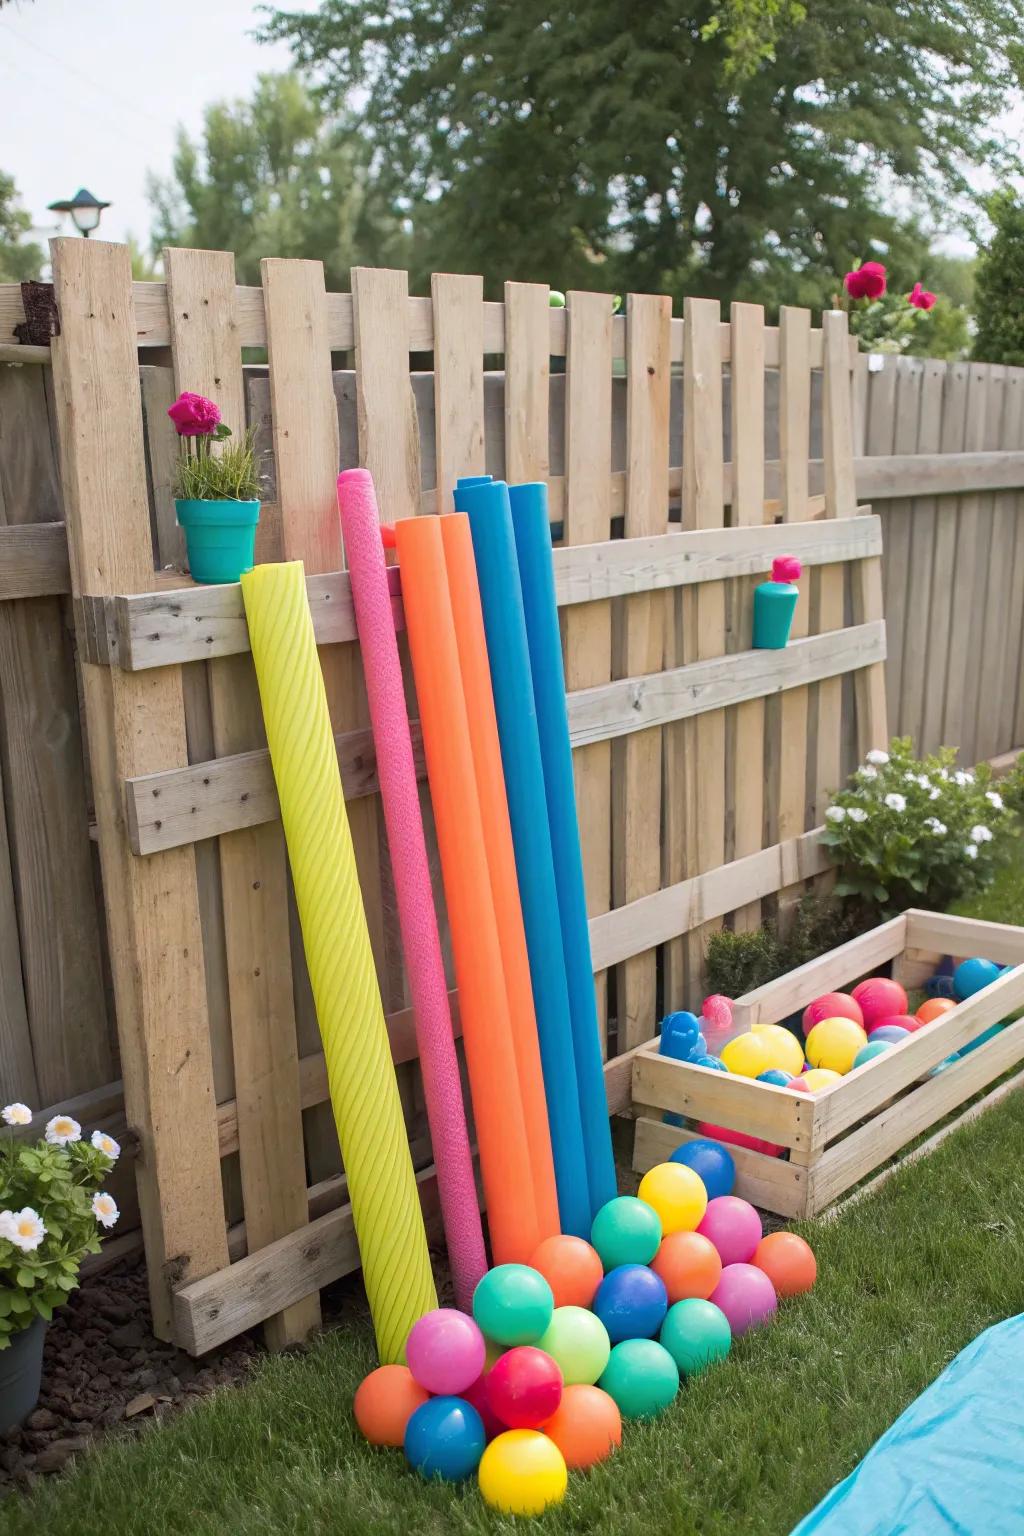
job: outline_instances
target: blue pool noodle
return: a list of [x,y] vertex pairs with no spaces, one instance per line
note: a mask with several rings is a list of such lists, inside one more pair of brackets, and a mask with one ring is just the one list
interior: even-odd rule
[[546,485],[540,482],[508,487],[524,608],[538,726],[573,1035],[573,1044],[592,1212],[618,1195],[600,1042],[566,700],[565,683],[554,578]]
[[561,1223],[565,1233],[589,1238],[592,1216],[574,1054],[572,1026],[528,644],[507,487],[503,481],[456,487],[455,509],[468,513],[477,569],[534,998]]

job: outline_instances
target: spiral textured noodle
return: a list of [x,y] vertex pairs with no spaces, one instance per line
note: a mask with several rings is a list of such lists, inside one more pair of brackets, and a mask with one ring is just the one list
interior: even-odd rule
[[409,1330],[418,1318],[437,1305],[424,1228],[359,885],[323,679],[318,658],[301,561],[258,566],[242,578],[242,592],[309,971],[325,1055],[330,1095],[341,1147],[368,1296],[382,1363],[401,1363]]

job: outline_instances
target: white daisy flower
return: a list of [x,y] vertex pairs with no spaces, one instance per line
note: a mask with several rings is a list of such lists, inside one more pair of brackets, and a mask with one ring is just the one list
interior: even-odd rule
[[922,774],[917,777],[917,782],[922,789],[929,790],[932,788],[931,782],[927,774]]
[[33,1208],[27,1206],[19,1212],[4,1211],[0,1216],[0,1234],[23,1252],[31,1252],[38,1248],[46,1234],[46,1229],[40,1216]]
[[30,1123],[32,1118],[32,1110],[22,1102],[13,1102],[2,1109],[2,1118],[7,1125],[26,1125]]
[[986,791],[986,799],[995,809],[1003,809],[1005,805],[1002,798],[997,791]]
[[81,1139],[81,1125],[69,1115],[56,1115],[48,1122],[45,1128],[45,1140],[52,1145],[66,1146]]
[[906,809],[906,800],[903,795],[896,793],[890,793],[885,796],[885,805],[894,812],[901,813]]
[[966,771],[962,770],[958,770],[953,776],[953,782],[961,787],[965,787],[973,781],[973,775]]
[[110,1228],[118,1221],[119,1211],[116,1203],[111,1195],[105,1192],[98,1192],[92,1197],[91,1206],[93,1213],[100,1224],[105,1228]]
[[948,829],[938,818],[930,817],[925,819],[924,825],[935,835],[944,835]]
[[908,783],[914,784],[918,783],[918,776],[911,770],[904,773],[904,781]]
[[932,801],[939,799],[941,795],[941,790],[937,787],[932,787],[929,794],[929,799]]
[[112,1161],[116,1161],[120,1154],[121,1149],[119,1143],[109,1135],[99,1130],[95,1130],[91,1137],[91,1144],[93,1148],[100,1151]]
[[938,776],[944,781],[949,781],[950,775],[947,769],[943,767],[938,770]]
[[878,777],[878,773],[875,767],[869,765],[859,768],[859,776],[863,779],[873,780]]
[[860,807],[851,807],[848,811],[848,815],[850,820],[856,823],[862,823],[868,819],[868,814],[866,810]]
[[825,814],[827,819],[836,823],[840,823],[845,820],[847,812],[844,807],[837,805],[833,805],[828,808]]
[[885,766],[889,761],[889,754],[883,750],[877,749],[872,749],[866,755],[866,763],[877,766]]
[[964,852],[968,858],[973,860],[977,859],[978,853],[978,848],[976,844],[972,843],[968,843],[964,848]]
[[990,828],[982,824],[978,824],[971,828],[970,837],[972,842],[976,844],[990,842],[993,838],[993,834]]

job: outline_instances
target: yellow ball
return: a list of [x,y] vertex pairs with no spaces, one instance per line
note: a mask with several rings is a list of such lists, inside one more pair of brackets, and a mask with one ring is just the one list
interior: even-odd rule
[[769,1044],[759,1036],[748,1032],[738,1036],[726,1044],[720,1054],[723,1063],[731,1073],[751,1078],[755,1078],[772,1066]]
[[817,1023],[807,1037],[807,1057],[813,1067],[822,1067],[844,1075],[851,1070],[857,1053],[867,1042],[866,1032],[853,1021],[844,1017],[831,1017]]
[[654,1167],[645,1174],[638,1188],[638,1197],[653,1208],[661,1219],[663,1236],[678,1231],[695,1231],[703,1217],[708,1203],[707,1190],[701,1178],[693,1169],[679,1163],[665,1162]]
[[803,1080],[812,1094],[842,1080],[842,1074],[826,1068],[813,1068],[803,1074]]
[[754,1024],[753,1033],[767,1043],[771,1057],[770,1066],[787,1072],[794,1076],[799,1075],[802,1071],[804,1063],[804,1052],[796,1037],[786,1028],[777,1024]]
[[516,1429],[498,1435],[486,1448],[479,1465],[479,1481],[480,1491],[486,1503],[499,1511],[513,1515],[538,1515],[549,1506],[563,1500],[567,1485],[567,1468],[562,1454],[553,1441],[539,1431]]

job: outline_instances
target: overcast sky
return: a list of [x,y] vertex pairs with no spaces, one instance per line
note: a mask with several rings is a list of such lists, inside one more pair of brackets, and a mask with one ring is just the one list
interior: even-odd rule
[[[214,100],[248,96],[256,73],[287,68],[291,58],[285,46],[259,46],[251,35],[259,20],[259,6],[252,0],[18,0],[0,10],[0,168],[12,176],[41,236],[56,232],[47,203],[72,196],[81,185],[112,204],[103,216],[102,235],[119,241],[129,232],[148,244],[150,212],[145,192],[146,172],[168,173],[179,123],[195,136],[201,126],[203,107]],[[961,253],[971,249],[965,236],[944,237],[942,247]],[[1007,120],[1012,130],[1021,131],[1024,114],[1019,104]],[[290,10],[316,10],[316,0],[287,0]]]
[[[283,45],[258,45],[250,35],[260,20],[254,0],[19,0],[0,11],[0,168],[14,176],[24,204],[41,230],[52,232],[55,216],[47,212],[47,203],[72,196],[81,185],[112,205],[103,215],[101,234],[119,241],[130,231],[144,242],[148,237],[150,213],[145,191],[146,171],[168,172],[179,122],[194,134],[200,129],[204,106],[217,98],[247,96],[257,72],[287,68],[291,57]],[[316,10],[315,0],[288,0],[290,10]]]

